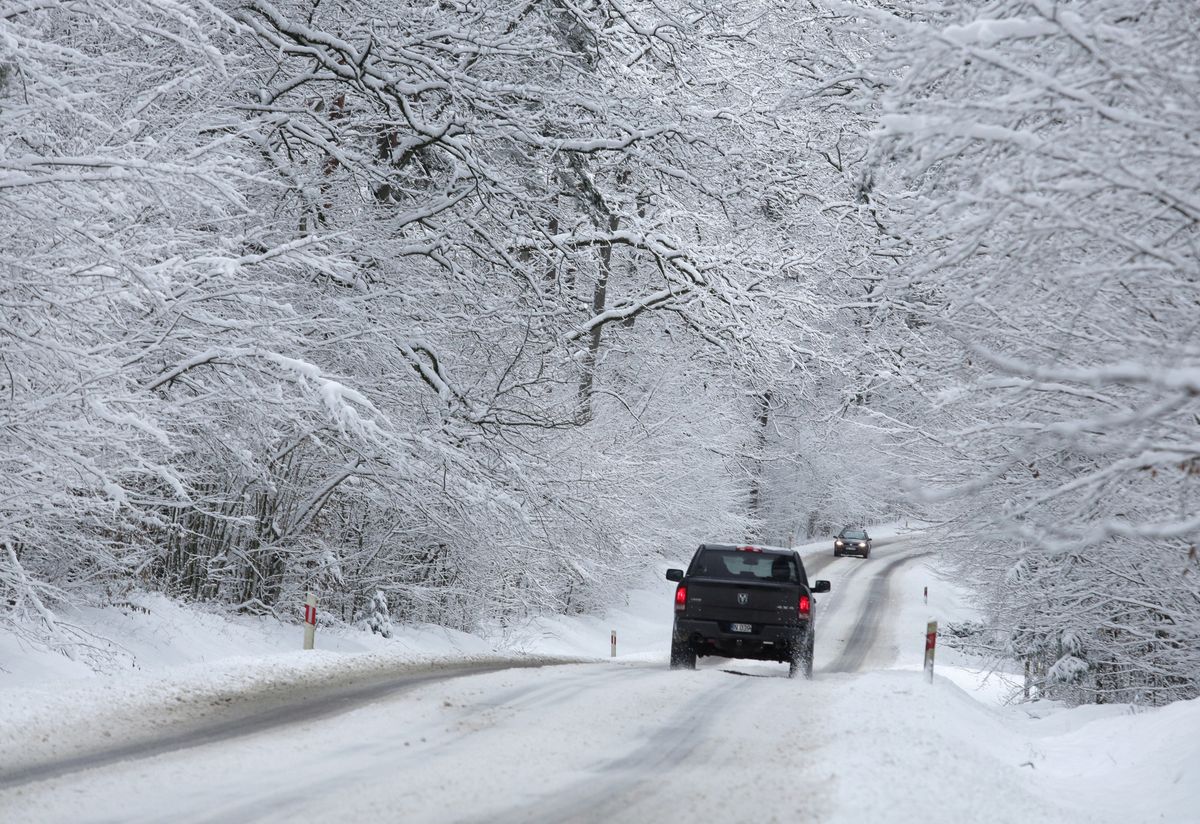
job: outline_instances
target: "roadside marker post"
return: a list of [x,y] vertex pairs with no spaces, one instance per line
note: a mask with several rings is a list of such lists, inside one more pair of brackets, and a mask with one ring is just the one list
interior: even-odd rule
[[924,667],[927,681],[932,683],[933,677],[935,652],[937,632],[937,621],[930,621],[927,625],[925,644],[924,663]]
[[304,636],[303,649],[310,650],[314,648],[317,605],[316,595],[312,592],[307,592],[304,608]]
[[611,644],[610,657],[615,658],[617,649],[617,634],[615,628],[611,632]]
[[928,602],[928,588],[926,585],[923,590],[923,599],[925,604],[929,603]]

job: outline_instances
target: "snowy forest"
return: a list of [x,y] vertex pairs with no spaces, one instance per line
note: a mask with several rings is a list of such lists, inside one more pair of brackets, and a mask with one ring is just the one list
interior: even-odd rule
[[351,622],[383,592],[393,619],[469,630],[546,612],[581,613],[612,603],[655,559],[680,558],[704,539],[797,544],[844,525],[909,517],[931,523],[926,540],[984,598],[988,619],[973,642],[1025,667],[1039,693],[1075,702],[1164,702],[1200,696],[1200,7],[1184,0],[0,0],[0,626],[74,657],[91,654],[87,629],[59,617],[70,605],[117,602],[139,589],[293,620],[305,589],[320,591],[324,611]]

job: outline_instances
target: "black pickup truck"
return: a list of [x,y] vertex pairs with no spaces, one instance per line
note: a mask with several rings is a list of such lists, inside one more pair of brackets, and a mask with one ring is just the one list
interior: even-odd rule
[[801,673],[807,678],[812,676],[815,609],[813,594],[830,591],[830,582],[821,579],[810,584],[800,557],[795,551],[744,546],[703,544],[697,550],[686,573],[679,569],[667,569],[666,579],[678,582],[675,595],[675,616],[670,659],[672,668],[694,669],[698,655],[789,662],[789,678]]

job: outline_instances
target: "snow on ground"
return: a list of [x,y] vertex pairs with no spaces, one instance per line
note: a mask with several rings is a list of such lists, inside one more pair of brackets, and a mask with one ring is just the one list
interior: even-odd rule
[[92,749],[151,738],[166,729],[227,717],[241,707],[257,707],[297,692],[334,689],[383,677],[401,667],[417,665],[442,666],[452,662],[497,660],[503,656],[482,638],[434,626],[403,627],[391,640],[341,624],[318,627],[316,650],[302,651],[303,627],[266,617],[234,616],[176,602],[159,595],[142,593],[120,607],[83,609],[60,618],[93,634],[95,644],[105,650],[107,663],[99,673],[84,663],[32,645],[7,632],[0,631],[0,776],[6,768],[76,755]]
[[664,661],[669,641],[669,627],[673,617],[673,595],[675,584],[665,580],[664,574],[669,565],[663,564],[655,575],[646,577],[642,588],[628,592],[623,604],[612,607],[603,615],[547,616],[532,619],[516,627],[489,633],[498,649],[525,654],[595,658],[608,658],[611,652],[610,633],[617,632],[617,656],[624,661]]
[[[138,593],[116,607],[87,608],[59,615],[60,622],[72,624],[91,636],[91,642],[109,661],[95,673],[82,655],[75,661],[30,645],[0,628],[0,689],[16,686],[35,686],[65,679],[94,680],[97,675],[127,674],[131,671],[151,672],[188,664],[213,663],[233,657],[260,657],[301,650],[303,632],[300,624],[287,624],[267,616],[232,615],[222,610],[182,604],[155,593]],[[319,612],[318,648],[343,654],[402,650],[413,655],[491,652],[491,646],[473,636],[434,626],[405,627],[393,641],[340,624],[329,624]]]
[[[898,571],[891,585],[891,608],[898,624],[905,629],[890,667],[905,670],[922,670],[924,665],[924,639],[927,623],[935,619],[943,631],[949,623],[979,619],[983,617],[972,603],[971,591],[928,563],[907,565]],[[982,702],[992,705],[1007,704],[1015,700],[1022,689],[1022,676],[1013,669],[998,668],[997,662],[967,655],[954,649],[940,640],[935,650],[935,671],[940,678],[948,679]],[[927,604],[924,596],[928,588]]]
[[[647,822],[681,819],[729,822],[869,822],[1105,824],[1196,821],[1194,723],[1200,709],[1195,702],[1141,714],[1087,719],[1066,733],[1038,736],[1035,720],[983,706],[947,680],[926,684],[919,673],[895,671],[829,675],[808,683],[779,678],[736,677],[714,669],[682,674],[640,662],[500,672],[436,684],[332,718],[160,756],[153,763],[129,762],[47,782],[0,798],[0,808],[25,821],[290,821],[298,818],[429,822],[597,820]],[[1132,747],[1134,757],[1153,756],[1149,764],[1103,763],[1095,754],[1119,746]],[[1173,760],[1170,774],[1142,774],[1165,766],[1153,748],[1163,748]],[[1077,745],[1089,751],[1081,760],[1062,749]]]
[[987,708],[949,680],[939,676],[931,686],[917,672],[881,671],[852,676],[831,676],[831,683],[843,685],[824,715],[823,729],[828,732],[819,770],[837,782],[829,822],[897,821],[948,822],[1170,822],[1177,824],[1200,822],[1200,700],[1131,715],[1128,707],[1111,708],[1109,717],[1060,709],[1062,726],[1050,733],[1018,707]]
[[[298,814],[414,821],[566,821],[583,809],[588,820],[657,821],[680,816],[715,821],[1096,823],[1200,822],[1200,700],[1140,712],[1124,706],[1067,709],[1046,703],[1006,704],[1016,685],[946,647],[939,650],[934,684],[921,674],[925,621],[973,618],[969,594],[920,557],[920,536],[901,529],[871,529],[879,542],[870,559],[832,559],[827,540],[801,547],[812,578],[829,578],[835,590],[820,598],[816,680],[788,681],[783,665],[705,659],[697,673],[666,670],[673,584],[662,578],[664,568],[685,563],[687,554],[648,575],[646,586],[603,616],[546,617],[492,632],[487,639],[428,627],[400,628],[392,641],[348,628],[321,627],[315,652],[300,652],[301,627],[263,619],[230,617],[143,595],[132,608],[96,610],[72,617],[125,649],[125,670],[86,676],[79,665],[22,647],[12,636],[0,636],[0,779],[6,769],[87,751],[107,741],[146,740],[172,723],[211,721],[294,692],[363,682],[404,668],[510,656],[563,656],[593,663],[495,672],[433,683],[329,717],[0,791],[0,819],[31,821],[102,820],[291,820]],[[609,660],[609,632],[618,632],[618,658]],[[787,770],[764,780],[765,763]]]

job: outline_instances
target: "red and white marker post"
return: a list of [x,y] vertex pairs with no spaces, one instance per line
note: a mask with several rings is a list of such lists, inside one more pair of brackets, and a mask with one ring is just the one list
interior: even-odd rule
[[304,608],[304,626],[305,624],[303,649],[310,650],[314,648],[317,607],[316,595],[312,592],[307,592]]
[[927,679],[931,684],[933,679],[934,661],[937,632],[937,621],[930,621],[927,625],[924,660],[924,668]]
[[610,657],[614,658],[616,657],[617,643],[617,634],[615,628],[611,632],[611,638],[610,640],[611,644]]

